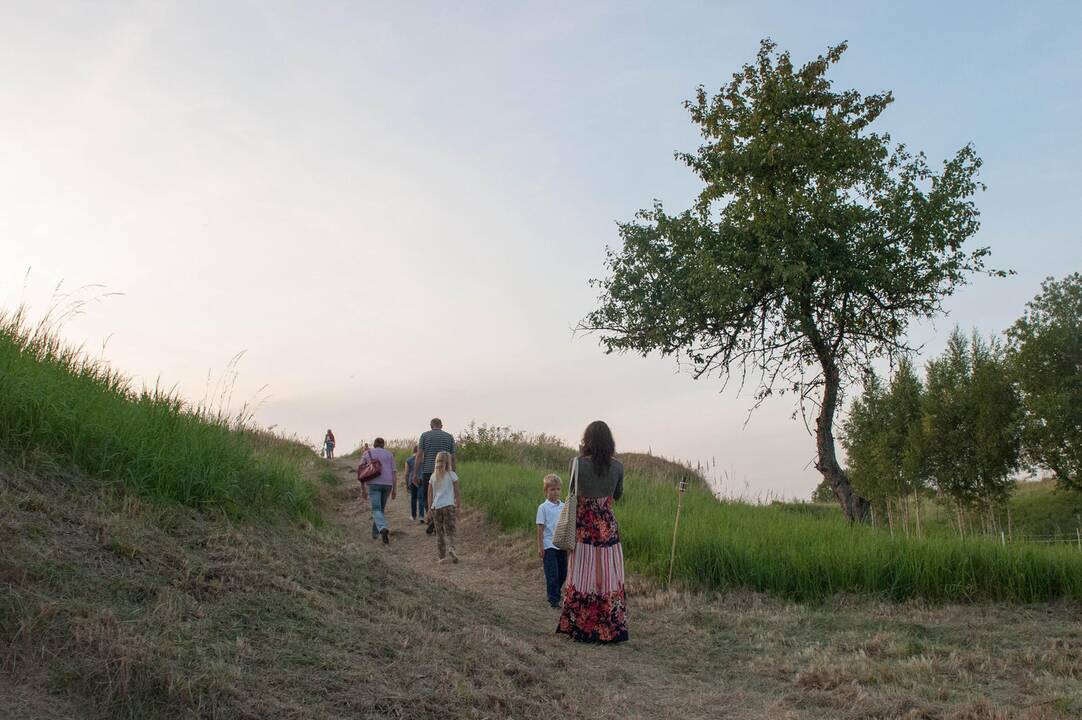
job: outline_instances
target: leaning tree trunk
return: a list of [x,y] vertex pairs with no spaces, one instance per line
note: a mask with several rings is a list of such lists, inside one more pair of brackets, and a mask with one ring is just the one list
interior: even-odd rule
[[820,412],[816,421],[817,461],[815,467],[829,483],[847,519],[851,522],[867,522],[870,506],[868,501],[855,492],[837,460],[833,430],[833,422],[838,400],[840,381],[840,373],[833,358],[821,352],[820,359],[824,373],[824,389]]

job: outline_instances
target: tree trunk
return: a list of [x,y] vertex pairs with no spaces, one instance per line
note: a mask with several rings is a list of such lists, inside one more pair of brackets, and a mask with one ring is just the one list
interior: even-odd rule
[[840,374],[833,357],[829,356],[825,348],[817,348],[824,375],[824,389],[820,412],[816,420],[817,459],[815,467],[829,483],[847,519],[851,522],[867,522],[870,508],[869,502],[854,491],[845,473],[837,461],[833,428],[833,421],[837,405],[840,382]]

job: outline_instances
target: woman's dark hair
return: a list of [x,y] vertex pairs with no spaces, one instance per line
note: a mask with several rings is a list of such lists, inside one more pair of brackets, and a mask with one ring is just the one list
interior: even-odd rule
[[591,458],[594,471],[597,476],[602,477],[608,473],[615,450],[614,440],[610,429],[604,421],[597,420],[589,424],[584,431],[580,447],[580,454]]
[[385,440],[381,437],[377,437],[373,442],[374,447],[381,448],[385,448]]

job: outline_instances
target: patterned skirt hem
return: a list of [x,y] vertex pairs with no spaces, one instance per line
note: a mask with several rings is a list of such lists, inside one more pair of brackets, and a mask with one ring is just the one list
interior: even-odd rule
[[603,594],[578,592],[573,585],[565,588],[562,613],[556,632],[560,634],[565,634],[580,642],[607,644],[627,641],[628,637],[625,593],[622,587],[615,591]]
[[564,630],[558,627],[555,632],[558,634],[566,634],[574,640],[580,642],[599,644],[614,644],[629,641],[629,633],[625,630],[610,639],[602,639],[598,633],[586,633],[574,628],[568,630]]

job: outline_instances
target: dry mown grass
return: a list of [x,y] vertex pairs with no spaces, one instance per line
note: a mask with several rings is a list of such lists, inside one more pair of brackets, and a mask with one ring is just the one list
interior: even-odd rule
[[482,717],[500,708],[517,713],[536,712],[550,692],[508,692],[504,686],[548,684],[527,661],[509,652],[495,656],[507,666],[501,677],[490,678],[475,667],[442,670],[433,666],[435,647],[461,648],[466,658],[492,652],[485,636],[498,616],[480,596],[445,592],[448,608],[433,606],[415,576],[395,571],[339,531],[255,523],[239,525],[174,506],[149,506],[100,488],[91,495],[61,483],[0,474],[0,530],[6,551],[0,563],[0,652],[3,682],[0,703],[3,717],[127,717],[226,718],[395,717],[396,708],[411,708],[410,717],[434,717],[438,708],[454,708],[458,715]]
[[369,543],[349,484],[322,483],[328,528],[260,522],[235,523],[175,506],[149,505],[83,480],[75,485],[0,472],[0,717],[24,718],[470,718],[584,717],[891,718],[1067,718],[1082,715],[1082,613],[1077,605],[971,606],[897,605],[844,597],[822,606],[795,605],[753,593],[691,594],[667,591],[632,578],[630,644],[613,648],[581,647],[551,635],[555,617],[544,604],[540,575],[528,538],[497,533],[475,512],[461,522],[462,565],[435,567],[430,538],[403,524],[401,501],[390,509],[396,533],[390,547]]

